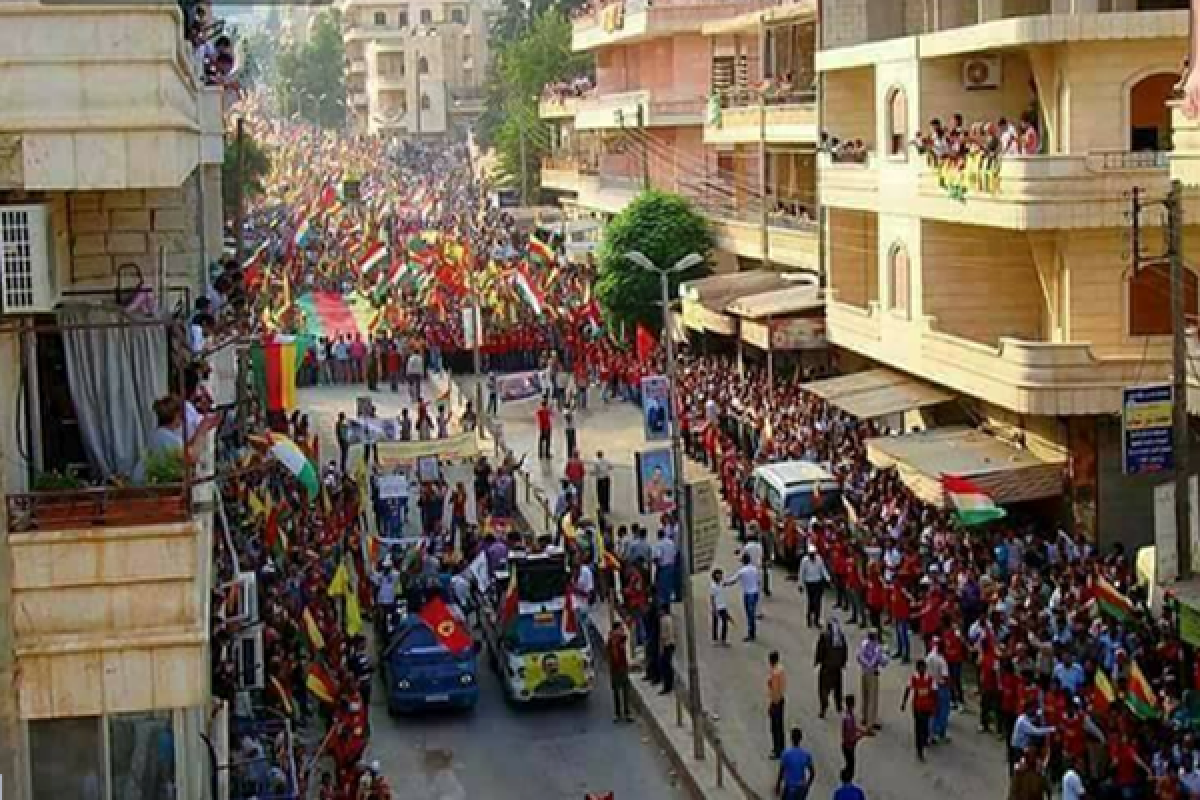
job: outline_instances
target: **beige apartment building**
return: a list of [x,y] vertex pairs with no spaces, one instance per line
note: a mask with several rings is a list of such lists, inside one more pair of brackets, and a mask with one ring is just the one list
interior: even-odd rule
[[355,128],[361,132],[419,139],[461,139],[473,121],[483,112],[489,53],[488,38],[495,11],[494,0],[439,0],[435,2],[416,0],[338,0],[343,17],[347,75],[346,80],[347,103]]
[[[888,439],[871,450],[876,463],[899,465],[908,484],[938,503],[940,473],[968,474],[1004,504],[1065,513],[1098,543],[1149,544],[1153,535],[1153,487],[1163,479],[1122,472],[1122,390],[1168,379],[1170,367],[1169,281],[1162,262],[1132,270],[1131,192],[1162,200],[1168,188],[1172,124],[1166,105],[1187,51],[1187,0],[824,0],[818,69],[821,76],[823,124],[833,138],[858,144],[818,155],[818,190],[824,210],[823,251],[828,284],[827,334],[848,365],[876,368],[839,391],[862,392],[910,430],[957,420],[967,424]],[[959,113],[964,127],[1023,122],[1038,132],[1036,146],[990,158],[955,159],[921,153],[912,141],[937,119],[950,128]],[[1162,253],[1160,216],[1141,219],[1141,252]],[[1194,226],[1195,199],[1187,198],[1186,249],[1200,243]],[[1188,315],[1196,314],[1196,275],[1188,273]]]
[[[208,638],[212,551],[210,499],[186,481],[142,492],[103,484],[86,490],[60,477],[98,453],[126,464],[158,391],[165,394],[171,350],[165,326],[119,312],[135,286],[150,288],[156,303],[187,302],[205,287],[204,265],[220,255],[223,128],[220,90],[202,86],[176,5],[51,5],[19,0],[0,3],[0,307],[0,406],[4,529],[0,535],[0,768],[5,798],[160,796],[171,785],[179,798],[208,796],[209,759],[201,734],[210,731],[210,666]],[[150,775],[148,752],[172,752]],[[137,388],[117,402],[121,386]]]

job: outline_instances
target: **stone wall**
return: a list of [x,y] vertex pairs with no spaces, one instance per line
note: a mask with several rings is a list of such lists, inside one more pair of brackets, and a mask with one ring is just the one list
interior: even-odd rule
[[[195,172],[181,188],[171,189],[77,192],[68,194],[66,225],[70,244],[69,262],[63,275],[68,288],[111,287],[122,268],[132,265],[138,268],[144,281],[151,285],[158,284],[160,272],[160,252],[166,282],[171,288],[187,287],[194,292],[204,285],[203,266],[205,253],[201,237],[201,205],[200,172]],[[215,193],[211,188],[212,181],[206,181],[204,227],[209,230],[209,261],[221,255],[212,250],[212,222],[220,220],[219,182]]]

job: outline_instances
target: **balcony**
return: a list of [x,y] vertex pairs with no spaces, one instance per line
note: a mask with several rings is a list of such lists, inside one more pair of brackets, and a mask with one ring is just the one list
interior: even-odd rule
[[[819,273],[820,263],[818,256],[818,229],[815,223],[781,218],[771,214],[767,222],[767,258],[772,265]],[[753,259],[763,259],[763,227],[761,218],[755,214],[740,214],[732,210],[710,212],[718,247],[742,257]]]
[[449,113],[474,115],[483,113],[487,106],[487,89],[481,88],[462,88],[449,90],[450,100]]
[[584,98],[579,96],[556,96],[554,97],[543,97],[539,102],[539,116],[543,119],[554,119],[558,120],[575,118]]
[[760,109],[759,91],[735,90],[721,93],[717,99],[719,109],[714,108],[705,121],[704,143],[708,145],[753,144],[763,139],[770,144],[816,143],[818,139],[816,92],[795,92],[768,98]]
[[376,73],[367,85],[367,91],[376,91],[403,90],[408,87],[408,83],[404,74],[386,74]]
[[572,47],[576,51],[585,51],[616,44],[623,44],[682,33],[701,33],[704,23],[746,12],[751,12],[780,5],[780,0],[601,0],[585,12],[576,16],[573,21]]
[[367,62],[363,59],[355,59],[350,62],[350,74],[365,74],[368,70]]
[[174,4],[123,6],[43,5],[33,3],[0,3],[0,53],[4,53],[5,102],[0,105],[0,142],[0,186],[34,191],[179,187],[200,163],[213,163],[217,140],[223,133],[219,97],[208,96],[199,80],[191,46],[184,40],[182,16]]
[[577,130],[596,130],[630,128],[639,127],[665,127],[702,125],[706,103],[705,98],[693,95],[674,95],[656,90],[638,90],[634,91],[589,96],[581,99],[576,116],[575,126]]
[[[933,166],[914,154],[898,167],[881,168],[879,158],[873,153],[862,163],[834,163],[827,154],[821,154],[818,161],[821,201],[829,206],[876,212],[900,208],[927,219],[1019,230],[1043,230],[1101,228],[1127,225],[1129,191],[1138,187],[1154,197],[1166,192],[1169,179],[1167,154],[1154,152],[1094,151],[1085,155],[1003,156],[988,165],[973,169]],[[881,190],[881,177],[886,186],[886,201]]]
[[933,317],[913,322],[881,309],[872,301],[865,310],[836,300],[836,294],[827,307],[828,338],[832,343],[967,395],[983,398],[1015,413],[1052,416],[1120,413],[1122,391],[1125,386],[1169,379],[1170,369],[1169,352],[1157,345],[1147,348],[1146,357],[1097,358],[1088,343],[1054,343],[1002,337],[995,347],[937,331]]

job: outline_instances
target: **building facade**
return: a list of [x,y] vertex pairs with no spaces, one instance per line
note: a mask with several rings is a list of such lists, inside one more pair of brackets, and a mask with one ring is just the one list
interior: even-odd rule
[[484,88],[489,60],[488,40],[495,7],[493,0],[444,0],[437,2],[339,0],[343,17],[347,75],[346,86],[348,109],[357,131],[417,139],[461,139],[470,125],[484,110]]
[[[104,480],[91,487],[68,486],[67,474],[80,465],[84,434],[118,420],[140,422],[135,406],[151,418],[152,390],[166,388],[171,339],[163,324],[136,323],[120,311],[128,289],[148,287],[157,301],[186,302],[205,288],[205,265],[220,255],[222,240],[220,167],[223,159],[222,90],[203,85],[177,6],[60,6],[6,1],[0,8],[0,261],[0,352],[9,367],[0,378],[4,506],[0,553],[0,760],[6,798],[163,796],[169,786],[179,798],[208,796],[209,760],[201,734],[208,731],[210,708],[209,610],[212,526],[203,495],[187,481],[138,494]],[[113,373],[128,369],[156,377],[128,409],[105,401]],[[147,345],[144,362],[82,356],[88,345],[111,355],[137,342]],[[99,389],[92,403],[82,400],[84,384]],[[116,435],[110,445],[126,452],[130,442]]]
[[[1161,216],[1140,218],[1139,240],[1131,243],[1131,194],[1162,200],[1167,190],[1172,128],[1166,105],[1186,54],[1188,19],[1185,0],[825,0],[817,66],[822,82],[822,115],[829,138],[818,157],[818,191],[824,208],[823,251],[829,290],[828,336],[850,362],[890,368],[953,396],[954,402],[906,415],[905,428],[927,426],[941,413],[957,413],[996,441],[941,443],[940,454],[918,442],[877,454],[880,462],[907,462],[909,472],[935,484],[938,471],[976,475],[1002,502],[1053,505],[1065,494],[1064,516],[1100,543],[1150,544],[1153,528],[1153,486],[1163,479],[1123,474],[1120,415],[1124,388],[1165,381],[1169,374],[1169,281],[1161,260],[1133,270],[1131,253],[1161,250]],[[1196,314],[1196,277],[1188,272],[1187,314]],[[1190,225],[1185,243],[1200,242]]]

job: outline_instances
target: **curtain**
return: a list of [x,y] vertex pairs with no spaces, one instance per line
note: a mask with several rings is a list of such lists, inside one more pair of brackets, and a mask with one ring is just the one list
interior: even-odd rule
[[[68,306],[58,311],[59,324],[64,327],[63,338],[70,394],[78,419],[84,445],[93,466],[105,480],[117,475],[131,476],[156,426],[152,404],[168,392],[167,333],[164,326],[113,327],[132,318],[122,311],[95,306]],[[89,328],[71,327],[81,325],[106,326]]]

